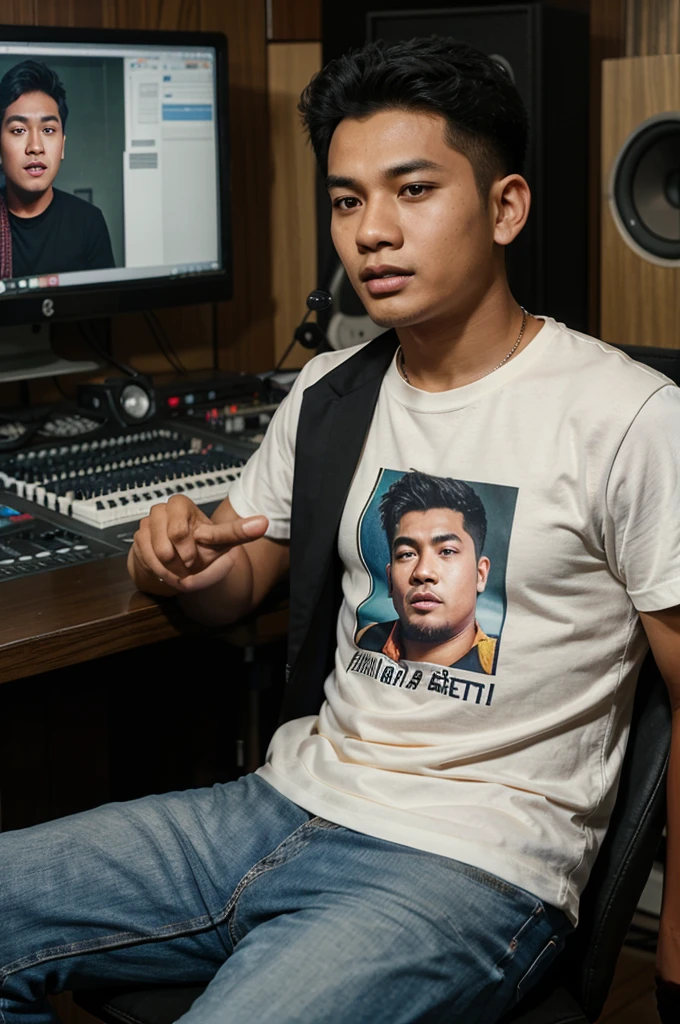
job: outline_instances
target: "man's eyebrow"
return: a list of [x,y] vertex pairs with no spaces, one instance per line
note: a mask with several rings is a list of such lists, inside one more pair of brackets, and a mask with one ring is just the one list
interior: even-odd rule
[[335,175],[328,175],[325,182],[326,189],[329,190],[333,188],[346,188],[358,190],[359,186],[357,181],[351,177]]
[[[7,121],[18,121],[25,124],[29,123],[30,119],[28,116],[17,114],[7,117]],[[49,121],[59,122],[59,117],[53,114],[40,116],[41,123],[51,122]]]
[[[418,158],[386,168],[382,173],[384,177],[392,179],[423,170],[440,171],[446,170],[443,166],[424,158]],[[345,188],[357,190],[361,187],[356,179],[348,176],[334,175],[328,175],[325,182],[327,191],[333,188]]]
[[[460,536],[453,532],[448,533],[439,534],[431,538],[431,543],[438,544],[450,541],[454,541],[463,544],[462,540]],[[419,546],[418,541],[405,535],[402,535],[395,538],[393,542],[393,549],[401,545],[409,546],[415,548]]]
[[443,171],[445,168],[433,161],[423,158],[417,158],[407,162],[395,165],[385,170],[384,175],[390,178],[395,178],[419,171],[424,170]]
[[432,542],[435,544],[443,543],[449,541],[454,541],[458,543],[462,544],[463,542],[461,537],[455,533],[451,532],[452,533],[441,534],[437,535],[432,538]]

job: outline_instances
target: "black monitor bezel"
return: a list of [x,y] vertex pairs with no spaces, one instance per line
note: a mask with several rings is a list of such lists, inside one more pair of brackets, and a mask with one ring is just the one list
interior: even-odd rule
[[51,311],[47,315],[49,322],[111,316],[117,314],[158,308],[228,300],[233,297],[233,268],[231,210],[231,179],[229,133],[229,106],[228,43],[225,35],[218,32],[64,28],[18,25],[0,25],[0,42],[71,43],[146,46],[175,46],[185,48],[213,47],[216,55],[216,81],[218,169],[218,184],[220,207],[220,241],[223,267],[217,271],[193,275],[143,279],[130,281],[59,287],[0,299],[0,326],[48,322],[43,307],[45,299],[51,300]]

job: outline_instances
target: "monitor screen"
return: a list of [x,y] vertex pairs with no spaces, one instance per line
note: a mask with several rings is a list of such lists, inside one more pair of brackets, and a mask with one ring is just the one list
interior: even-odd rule
[[231,290],[228,166],[226,38],[212,33],[135,33],[0,26],[0,324],[34,323],[48,316],[68,318],[111,314],[118,311],[230,298]]

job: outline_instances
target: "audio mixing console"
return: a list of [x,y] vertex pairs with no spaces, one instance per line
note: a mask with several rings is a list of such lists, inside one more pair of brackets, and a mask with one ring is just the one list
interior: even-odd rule
[[95,560],[120,553],[121,548],[84,536],[80,533],[36,517],[25,511],[0,503],[0,581]]
[[221,407],[197,408],[184,410],[181,421],[187,427],[194,426],[207,431],[212,435],[226,436],[232,438],[237,438],[240,443],[246,445],[252,451],[259,447],[269,424],[280,402],[267,404],[233,404]]
[[185,494],[209,514],[226,495],[253,450],[253,445],[174,423],[124,429],[93,439],[41,445],[0,456],[0,507],[6,510],[0,519],[0,580],[127,551],[139,520],[147,515],[152,505],[166,501],[174,494]]

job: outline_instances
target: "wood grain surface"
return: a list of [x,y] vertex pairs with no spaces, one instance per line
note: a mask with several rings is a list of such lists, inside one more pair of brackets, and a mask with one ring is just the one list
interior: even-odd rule
[[601,335],[604,340],[618,343],[676,348],[680,342],[680,268],[658,265],[643,258],[626,243],[615,223],[608,201],[612,168],[618,153],[632,132],[648,118],[667,111],[676,113],[680,108],[680,55],[663,55],[652,57],[635,57],[603,62],[602,118],[601,234]]
[[127,573],[125,556],[119,556],[1,583],[2,616],[0,620],[0,682],[5,682],[177,635],[190,627],[187,621],[180,620],[174,601],[145,596],[135,589]]
[[672,54],[680,52],[680,0],[625,0],[626,43],[625,48],[625,56],[637,56],[661,54]]
[[266,0],[267,18],[267,33],[269,41],[321,41],[321,0]]
[[0,583],[2,610],[0,621],[0,684],[163,640],[189,634],[219,636],[236,647],[257,646],[284,637],[287,627],[287,607],[284,595],[277,593],[257,612],[228,627],[208,628],[194,622],[183,614],[173,599],[148,596],[137,591],[127,573],[125,556],[119,556]]
[[[314,156],[301,125],[297,109],[300,93],[321,65],[321,44],[313,42],[301,43],[270,43],[267,49],[269,102],[272,155],[271,235],[273,251],[277,256],[273,262],[274,334],[275,357],[278,362],[291,340],[293,331],[306,311],[305,298],[317,285],[317,229],[315,183],[316,168]],[[302,366],[314,353],[297,344],[284,366]]]

